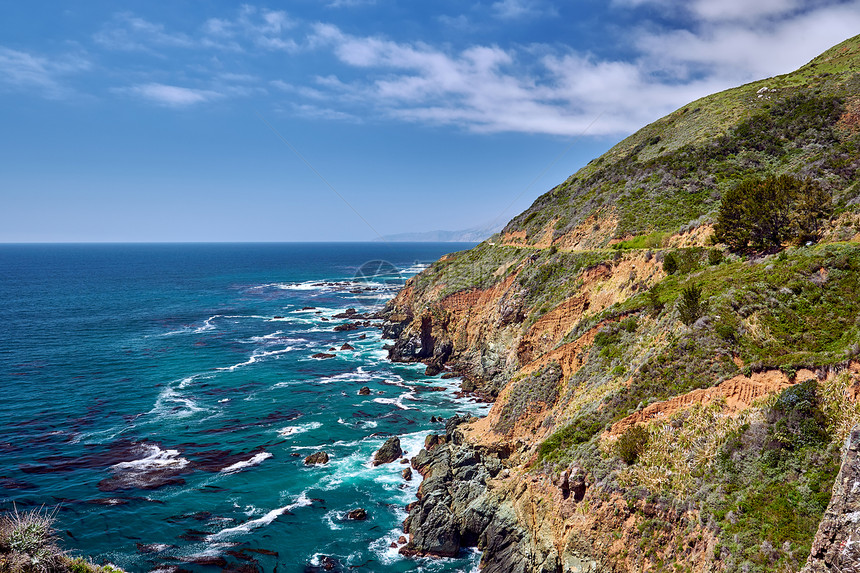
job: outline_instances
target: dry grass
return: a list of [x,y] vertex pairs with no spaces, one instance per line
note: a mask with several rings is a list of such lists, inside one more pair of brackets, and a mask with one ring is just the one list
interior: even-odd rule
[[736,416],[724,414],[725,403],[716,402],[705,406],[697,405],[677,413],[668,419],[655,422],[648,425],[649,439],[644,451],[640,454],[637,463],[626,469],[620,477],[624,484],[643,486],[652,491],[673,490],[676,494],[689,492],[695,487],[695,478],[708,472],[719,450],[730,434],[745,424],[756,420],[761,414],[760,408],[751,408]]
[[849,371],[846,370],[831,378],[819,383],[818,390],[823,401],[822,409],[827,418],[829,431],[836,441],[844,441],[854,427],[860,424],[860,401],[856,401],[850,396],[849,389],[853,382]]

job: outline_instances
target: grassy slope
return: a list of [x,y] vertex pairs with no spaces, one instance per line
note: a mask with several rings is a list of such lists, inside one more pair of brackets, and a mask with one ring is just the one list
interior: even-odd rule
[[843,208],[860,194],[856,178],[860,141],[856,130],[841,129],[836,123],[860,92],[860,35],[838,45],[795,72],[735,88],[697,100],[633,134],[549,192],[539,197],[532,206],[507,224],[505,232],[526,231],[530,241],[539,240],[545,227],[553,221],[556,238],[573,229],[594,212],[615,210],[620,220],[615,235],[621,237],[655,231],[672,231],[713,214],[724,191],[752,173],[792,173],[817,179],[830,189]]

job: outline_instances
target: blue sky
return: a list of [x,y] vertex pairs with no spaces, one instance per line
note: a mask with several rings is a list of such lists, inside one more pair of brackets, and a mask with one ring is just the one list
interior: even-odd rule
[[860,0],[618,0],[602,1],[488,0],[483,2],[363,0],[297,0],[271,3],[100,1],[34,2],[0,3],[0,242],[127,241],[251,241],[370,240],[381,234],[476,227],[510,219],[537,197],[629,133],[695,98],[759,78],[788,72],[860,30]]

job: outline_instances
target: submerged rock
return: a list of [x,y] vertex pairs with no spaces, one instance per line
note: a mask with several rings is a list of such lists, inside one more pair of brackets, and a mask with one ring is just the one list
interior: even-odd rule
[[399,437],[392,437],[387,440],[379,450],[374,454],[373,465],[376,466],[392,462],[399,458],[403,454],[401,447]]
[[335,354],[327,353],[317,353],[313,355],[310,357],[317,359],[326,359],[335,358],[336,356]]
[[359,389],[358,394],[363,396],[372,394],[369,388],[370,387],[364,386]]

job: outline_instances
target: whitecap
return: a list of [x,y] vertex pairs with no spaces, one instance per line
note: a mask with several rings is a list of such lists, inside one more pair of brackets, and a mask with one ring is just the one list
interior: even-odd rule
[[246,361],[227,367],[222,367],[216,368],[216,370],[223,371],[234,371],[239,368],[251,365],[266,357],[278,355],[293,351],[296,348],[292,346],[288,346],[287,348],[269,351],[254,351]]
[[278,435],[285,437],[292,436],[322,427],[322,424],[319,422],[312,422],[296,426],[288,426],[278,430]]
[[179,451],[173,449],[163,450],[155,444],[141,444],[141,448],[145,451],[144,457],[132,461],[120,462],[109,467],[115,471],[141,472],[141,473],[155,470],[176,469],[181,469],[187,466],[190,462],[181,456]]
[[312,501],[307,497],[306,492],[302,492],[294,503],[272,510],[259,518],[250,520],[237,526],[224,529],[208,536],[206,539],[211,542],[220,540],[226,537],[238,534],[247,533],[254,529],[268,525],[285,513],[299,507],[312,505]]
[[418,401],[413,392],[407,392],[393,399],[391,398],[374,398],[373,401],[381,404],[389,404],[394,405],[399,408],[405,410],[413,410],[418,409],[409,407],[403,404],[403,400],[407,399],[410,400]]
[[373,378],[373,374],[366,372],[362,366],[353,371],[319,378],[315,380],[317,383],[324,384],[328,384],[334,382],[368,382]]
[[155,404],[149,413],[158,416],[168,416],[180,418],[184,418],[199,412],[207,411],[207,409],[200,406],[191,398],[181,395],[173,388],[168,386],[163,389],[157,398]]
[[223,473],[234,473],[253,466],[258,465],[267,459],[274,456],[269,452],[259,452],[247,460],[238,462],[220,470]]

